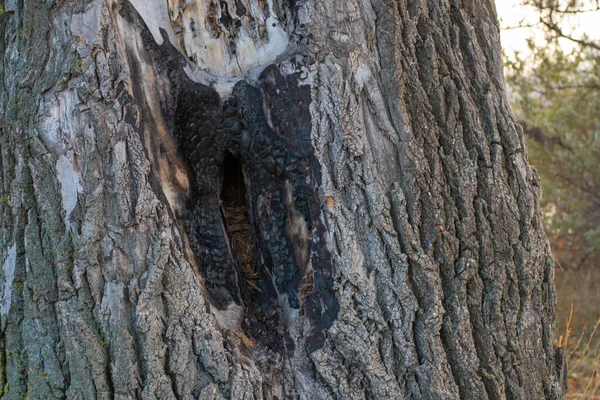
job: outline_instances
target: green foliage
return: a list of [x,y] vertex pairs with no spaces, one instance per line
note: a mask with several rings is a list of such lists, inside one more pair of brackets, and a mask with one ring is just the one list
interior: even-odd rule
[[597,15],[600,10],[600,2],[597,0],[523,0],[522,4],[533,8],[538,13],[538,21],[536,25],[542,28],[549,40],[563,39],[584,47],[597,50],[600,50],[600,43],[589,37],[585,32],[579,33],[574,29],[577,25],[577,18],[584,15]]
[[507,81],[513,108],[518,119],[523,125],[528,146],[530,161],[538,170],[541,176],[544,193],[542,206],[544,211],[547,232],[553,244],[555,254],[563,266],[598,265],[600,250],[600,51],[591,46],[579,45],[572,51],[566,52],[560,46],[557,40],[551,40],[543,47],[536,47],[532,42],[528,43],[532,54],[524,56],[518,54],[512,59],[505,58]]

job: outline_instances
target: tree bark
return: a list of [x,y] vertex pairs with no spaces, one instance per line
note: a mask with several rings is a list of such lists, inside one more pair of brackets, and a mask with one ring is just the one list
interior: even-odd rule
[[495,9],[493,1],[318,0],[8,0],[0,17],[1,81],[0,174],[0,350],[2,398],[135,399],[419,399],[535,399],[564,397],[564,357],[554,344],[554,263],[541,223],[539,178],[528,164],[521,128],[517,125],[506,98]]

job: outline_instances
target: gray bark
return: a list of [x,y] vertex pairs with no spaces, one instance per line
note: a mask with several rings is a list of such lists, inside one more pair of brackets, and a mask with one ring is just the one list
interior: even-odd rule
[[554,344],[554,262],[541,224],[539,177],[528,164],[523,138],[506,98],[495,9],[493,1],[318,0],[21,0],[8,2],[0,19],[1,50],[0,201],[0,350],[2,398],[135,399],[419,399],[531,399],[564,397],[564,360]]

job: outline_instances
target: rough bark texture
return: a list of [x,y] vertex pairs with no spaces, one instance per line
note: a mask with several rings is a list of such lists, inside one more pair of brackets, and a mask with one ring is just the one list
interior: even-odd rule
[[0,17],[1,52],[0,199],[0,353],[2,398],[135,399],[419,399],[534,399],[563,397],[563,358],[554,346],[554,262],[540,223],[538,174],[528,165],[522,135],[506,99],[495,10],[492,0],[128,0],[8,0]]

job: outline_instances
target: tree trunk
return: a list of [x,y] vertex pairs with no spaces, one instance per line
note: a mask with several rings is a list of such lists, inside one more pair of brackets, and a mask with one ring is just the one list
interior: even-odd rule
[[2,62],[0,184],[0,348],[2,399],[139,399],[419,399],[535,399],[564,397],[564,358],[554,344],[554,263],[541,223],[539,178],[528,164],[523,139],[506,99],[495,10],[492,0],[327,0],[6,0],[0,20]]

